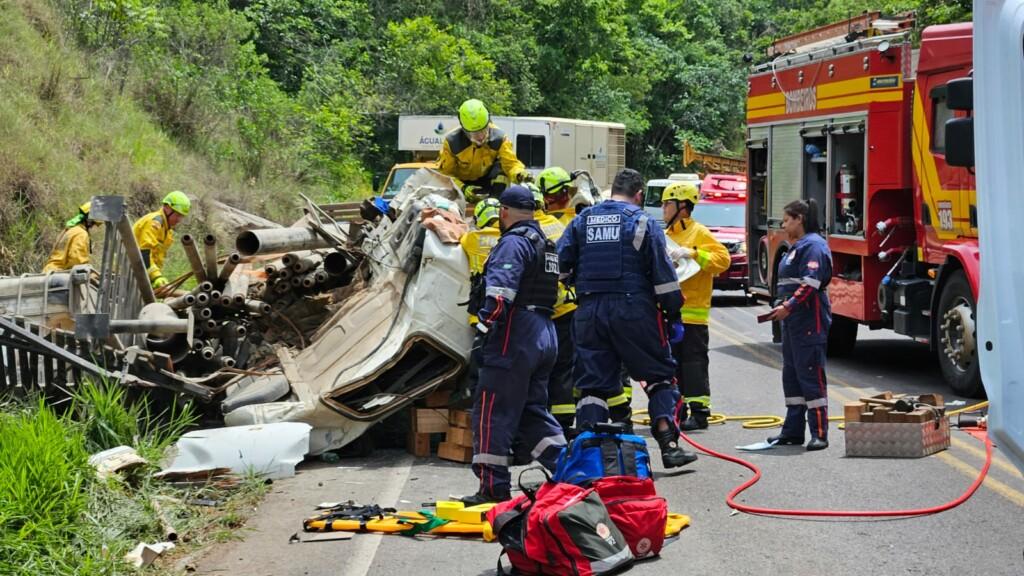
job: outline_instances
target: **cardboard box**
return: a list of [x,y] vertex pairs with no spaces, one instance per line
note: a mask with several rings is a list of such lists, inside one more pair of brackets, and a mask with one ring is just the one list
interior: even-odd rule
[[442,442],[438,448],[438,457],[448,460],[463,463],[470,463],[472,459],[473,453],[472,447],[459,446],[448,442]]
[[[845,428],[846,457],[889,457],[916,458],[926,456],[948,448],[950,444],[950,432],[948,419],[942,418],[937,421],[933,419],[929,421],[901,423],[885,422],[847,422]],[[907,417],[915,415],[911,412]]]

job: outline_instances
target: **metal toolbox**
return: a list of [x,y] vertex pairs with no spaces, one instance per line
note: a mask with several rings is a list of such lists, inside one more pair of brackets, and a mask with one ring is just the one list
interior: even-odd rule
[[845,428],[846,456],[857,457],[882,457],[919,458],[947,449],[950,445],[950,431],[948,418],[916,423],[847,422]]

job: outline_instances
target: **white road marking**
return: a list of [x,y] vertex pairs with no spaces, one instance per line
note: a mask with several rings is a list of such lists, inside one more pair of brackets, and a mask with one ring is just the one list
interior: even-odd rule
[[[377,495],[375,503],[385,507],[390,507],[399,502],[399,496],[409,477],[414,458],[407,454],[397,461],[394,467],[380,469],[380,491]],[[377,550],[384,535],[380,534],[365,534],[351,541],[353,544],[351,553],[341,567],[340,576],[365,576],[369,571],[373,563]]]

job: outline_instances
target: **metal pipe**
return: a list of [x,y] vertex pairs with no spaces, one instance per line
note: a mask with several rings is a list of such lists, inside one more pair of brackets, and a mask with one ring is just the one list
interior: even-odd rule
[[226,368],[233,368],[236,364],[235,359],[229,356],[221,356],[219,360],[220,366]]
[[317,270],[315,273],[316,284],[322,284],[326,283],[329,277],[328,273],[322,270]]
[[275,263],[267,264],[264,268],[265,273],[268,277],[272,277],[279,272],[283,265],[279,263]]
[[154,303],[156,299],[141,252],[135,240],[131,224],[126,214],[117,222],[117,229],[126,253],[131,269],[144,304]]
[[324,258],[317,254],[312,254],[312,255],[300,258],[291,266],[292,270],[296,273],[302,273],[310,271],[320,266]]
[[293,271],[289,268],[285,268],[278,271],[277,280],[289,280],[293,275]]
[[207,280],[206,272],[203,267],[198,250],[193,236],[189,234],[184,234],[181,239],[181,243],[187,257],[194,276],[199,284]]
[[[243,256],[304,250],[308,250],[331,247],[331,244],[313,229],[306,227],[285,228],[251,230],[241,233],[236,240],[236,248]],[[341,236],[345,236],[347,227],[343,224],[334,225],[334,231]],[[329,223],[326,228],[330,229],[332,227]]]
[[198,308],[202,308],[208,306],[210,303],[210,297],[208,293],[204,292],[200,292],[199,294],[195,295],[196,300],[194,306]]
[[283,294],[291,290],[291,285],[289,281],[284,280],[276,282],[274,286],[274,291],[279,294]]
[[232,296],[227,295],[221,297],[219,302],[222,307],[228,307],[232,306],[233,302]]
[[198,314],[201,319],[208,319],[212,318],[213,314],[212,308],[207,307],[203,307],[205,308],[200,308]]
[[290,283],[292,287],[298,287],[302,285],[303,278],[300,276],[294,276],[290,279]]
[[244,294],[240,293],[236,293],[231,297],[231,301],[230,305],[234,307],[240,307],[244,306],[246,298]]
[[231,336],[239,337],[243,337],[247,334],[247,330],[245,326],[231,322],[223,325],[221,328],[220,334],[221,338],[227,338]]
[[290,269],[297,262],[301,255],[293,252],[289,252],[281,258],[281,262],[283,266]]
[[317,280],[316,278],[317,272],[313,271],[306,274],[301,277],[302,286],[307,288],[311,288],[316,284]]
[[175,310],[181,310],[194,305],[196,301],[196,296],[192,294],[185,294],[177,297],[165,300],[163,302]]
[[189,330],[188,319],[149,319],[143,320],[109,320],[110,333],[153,334],[174,334],[185,333]]
[[329,274],[338,276],[342,275],[351,269],[354,265],[352,259],[344,252],[337,251],[331,253],[324,257],[323,262],[323,269]]
[[269,315],[272,311],[272,307],[265,302],[250,299],[245,301],[245,307],[250,313],[264,315]]
[[209,281],[205,281],[200,283],[197,287],[192,290],[192,294],[198,295],[201,292],[209,292],[213,290],[213,283]]
[[216,355],[216,351],[213,347],[205,346],[200,350],[200,354],[204,360],[213,360]]
[[221,291],[217,290],[210,291],[210,301],[211,305],[213,305],[220,302],[222,295]]
[[210,333],[214,333],[218,328],[218,324],[216,320],[211,319],[207,319],[203,325],[205,330]]
[[211,234],[207,234],[204,238],[204,252],[206,276],[210,281],[216,280],[218,276],[217,265],[217,246],[216,237]]
[[218,280],[222,285],[226,284],[234,271],[237,265],[241,260],[241,256],[236,252],[232,252],[228,257],[218,276]]

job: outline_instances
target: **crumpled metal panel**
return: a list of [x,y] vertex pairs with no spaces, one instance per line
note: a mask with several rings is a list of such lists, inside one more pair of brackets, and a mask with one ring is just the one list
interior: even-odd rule
[[848,422],[845,427],[846,455],[856,457],[883,457],[914,458],[926,456],[948,448],[950,444],[950,431],[948,419],[941,417],[937,428],[934,421],[919,423],[886,423]]

